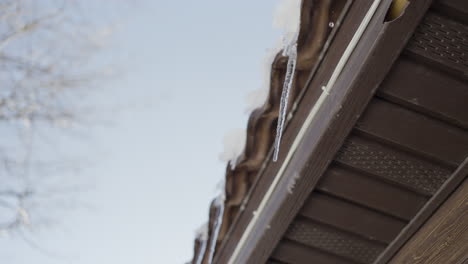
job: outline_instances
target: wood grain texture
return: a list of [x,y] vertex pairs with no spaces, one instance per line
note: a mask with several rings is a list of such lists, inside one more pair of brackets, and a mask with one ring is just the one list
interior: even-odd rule
[[451,194],[468,176],[468,157],[457,169],[443,185],[438,191],[425,205],[411,221],[377,259],[373,264],[385,264],[389,262],[402,247],[405,243],[411,239],[412,237],[419,229],[433,214],[439,207]]
[[464,263],[468,258],[468,180],[466,179],[455,192],[412,238],[398,253],[390,262],[392,264],[443,264],[455,264]]

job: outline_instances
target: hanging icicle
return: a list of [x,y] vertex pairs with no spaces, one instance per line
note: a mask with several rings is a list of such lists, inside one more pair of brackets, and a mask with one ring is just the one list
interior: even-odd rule
[[197,240],[198,238],[201,244],[201,247],[199,251],[197,259],[194,260],[194,263],[197,264],[202,264],[203,258],[205,254],[208,241],[208,223],[206,223],[203,225],[197,230],[196,234]]
[[216,247],[217,240],[222,223],[223,216],[224,212],[224,203],[225,199],[224,190],[223,193],[218,196],[215,201],[215,205],[218,209],[218,213],[217,213],[212,232],[213,232],[211,237],[210,240],[210,246],[207,253],[209,254],[208,257],[208,264],[211,264],[213,260]]
[[286,118],[287,108],[289,97],[290,92],[293,82],[295,70],[297,58],[297,34],[294,39],[293,44],[288,45],[283,51],[283,55],[288,56],[287,68],[281,97],[280,102],[280,106],[277,127],[276,135],[274,145],[274,150],[273,161],[276,162],[278,158],[281,140]]

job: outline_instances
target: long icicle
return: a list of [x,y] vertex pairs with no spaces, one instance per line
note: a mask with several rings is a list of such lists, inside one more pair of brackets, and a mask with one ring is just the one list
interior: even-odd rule
[[278,119],[276,135],[274,145],[274,150],[273,161],[275,162],[277,161],[280,148],[280,145],[285,122],[290,91],[292,86],[296,66],[297,56],[297,42],[294,40],[294,44],[289,46],[286,51],[286,55],[288,55],[288,59],[286,73],[280,103],[279,115]]

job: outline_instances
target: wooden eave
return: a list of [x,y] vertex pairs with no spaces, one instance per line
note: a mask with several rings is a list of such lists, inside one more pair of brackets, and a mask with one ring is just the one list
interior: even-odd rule
[[[427,220],[467,176],[468,135],[468,6],[466,1],[447,0],[433,1],[427,0],[411,1],[401,16],[392,21],[384,21],[392,0],[382,0],[343,70],[329,94],[286,164],[285,160],[306,120],[322,92],[321,87],[326,86],[340,59],[374,1],[349,1],[346,15],[336,28],[323,59],[317,67],[309,66],[310,72],[301,95],[297,100],[283,138],[280,159],[275,163],[268,159],[258,174],[242,207],[219,246],[214,263],[374,263],[388,263],[395,255],[399,256],[408,248],[406,244]],[[265,200],[271,190],[271,197]]]
[[457,263],[463,264],[468,262],[468,181],[466,178],[449,198],[422,226],[411,238],[397,253],[391,260],[389,264],[405,264],[409,263],[416,264]]

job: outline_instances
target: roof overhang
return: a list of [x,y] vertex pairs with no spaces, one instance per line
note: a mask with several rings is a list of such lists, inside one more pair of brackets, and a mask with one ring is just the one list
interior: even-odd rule
[[[216,248],[214,263],[260,263],[280,261],[290,263],[308,263],[312,260],[322,263],[386,263],[411,244],[406,244],[468,174],[468,89],[468,64],[466,43],[463,38],[468,32],[468,3],[459,0],[419,1],[380,0],[370,1],[336,0],[307,0],[302,3],[300,32],[298,42],[298,65],[290,102],[290,108],[278,162],[271,162],[271,147],[287,57],[278,54],[272,66],[269,99],[262,108],[256,110],[249,120],[246,150],[235,168],[228,167],[226,171],[226,200],[223,206],[213,203],[211,207],[208,236],[213,238],[204,247]],[[213,236],[218,215],[224,216],[218,236]],[[211,263],[210,254],[204,254],[202,263]]]
[[[281,238],[328,167],[385,77],[412,35],[431,4],[431,0],[412,1],[398,18],[392,21],[385,21],[392,0],[378,0],[376,1],[349,1],[350,5],[346,15],[333,35],[320,64],[312,71],[304,94],[296,103],[297,108],[293,109],[294,116],[288,124],[281,147],[283,151],[277,163],[267,161],[250,193],[249,199],[217,256],[216,263],[265,263]],[[467,175],[460,172],[454,174],[442,189],[441,194],[435,195],[421,212],[404,231],[380,257],[377,263],[386,263],[422,223],[460,182]],[[467,170],[462,165],[458,171]],[[317,87],[323,87],[323,91],[317,91]]]

